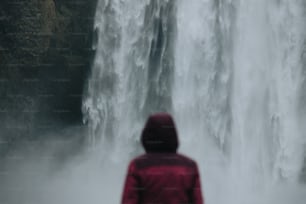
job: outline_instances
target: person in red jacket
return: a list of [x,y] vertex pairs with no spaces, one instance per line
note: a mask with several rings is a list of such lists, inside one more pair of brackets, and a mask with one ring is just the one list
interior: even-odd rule
[[203,204],[204,202],[202,197],[199,172],[196,162],[189,158],[181,154],[177,153],[178,143],[178,138],[175,125],[171,115],[164,113],[158,113],[150,116],[147,121],[141,136],[141,141],[146,153],[137,157],[130,162],[125,181],[121,203],[124,204]]

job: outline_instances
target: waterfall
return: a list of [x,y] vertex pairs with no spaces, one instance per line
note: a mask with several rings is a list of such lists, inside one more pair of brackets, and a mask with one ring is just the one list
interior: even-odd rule
[[305,145],[305,130],[304,125],[306,113],[305,98],[305,31],[306,6],[304,0],[98,0],[94,29],[98,37],[93,47],[96,53],[83,104],[84,119],[89,125],[89,142],[104,163],[118,169],[111,176],[121,175],[112,185],[116,185],[116,189],[109,197],[114,202],[118,202],[122,188],[122,180],[128,160],[142,152],[139,141],[140,132],[149,113],[159,111],[167,111],[173,114],[177,124],[180,140],[180,147],[179,151],[195,159],[199,164],[203,187],[203,193],[207,203],[290,203],[301,203],[305,197],[297,194],[305,190],[302,186],[302,180]]

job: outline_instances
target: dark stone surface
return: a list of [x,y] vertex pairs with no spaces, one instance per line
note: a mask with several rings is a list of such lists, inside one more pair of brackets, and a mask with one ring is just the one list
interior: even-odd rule
[[93,52],[91,48],[95,9],[97,0],[1,0],[0,7],[0,118],[1,139],[2,144],[26,137],[34,137],[34,132],[44,132],[57,126],[73,124],[80,124],[82,120],[81,107],[82,93],[87,73],[90,68]]

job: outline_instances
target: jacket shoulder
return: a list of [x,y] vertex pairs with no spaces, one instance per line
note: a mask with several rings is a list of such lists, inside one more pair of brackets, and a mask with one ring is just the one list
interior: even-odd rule
[[186,167],[193,168],[197,167],[196,162],[192,159],[184,155],[176,153],[172,154],[144,154],[137,157],[132,160],[130,164],[131,165],[138,169],[139,169],[156,166],[184,166]]
[[146,154],[141,154],[143,155],[140,155],[132,159],[129,163],[129,168],[135,168],[139,162],[140,162],[146,159]]
[[177,153],[177,155],[180,159],[184,161],[190,165],[196,167],[197,165],[197,163],[195,162],[196,161],[187,156],[179,153]]
[[145,159],[147,159],[147,154],[142,154],[132,159],[130,163],[136,163]]

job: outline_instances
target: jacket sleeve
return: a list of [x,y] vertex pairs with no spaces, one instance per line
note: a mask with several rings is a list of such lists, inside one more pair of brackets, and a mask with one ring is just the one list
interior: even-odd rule
[[200,177],[197,165],[195,165],[195,172],[194,185],[192,191],[192,203],[195,204],[204,204],[204,200],[202,196],[201,185],[200,181]]
[[139,191],[139,181],[137,177],[137,172],[133,160],[129,165],[127,174],[125,180],[122,198],[121,203],[124,204],[139,204],[139,196],[140,198]]

